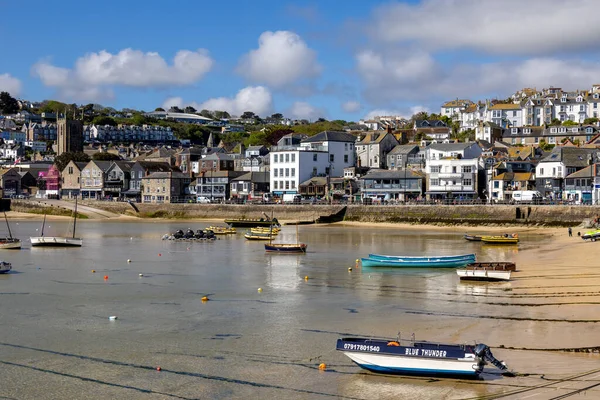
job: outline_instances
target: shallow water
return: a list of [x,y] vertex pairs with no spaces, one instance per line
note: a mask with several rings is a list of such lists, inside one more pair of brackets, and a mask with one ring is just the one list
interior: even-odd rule
[[[555,289],[528,286],[528,278],[500,284],[460,283],[453,269],[356,269],[355,260],[370,253],[416,255],[477,253],[478,260],[520,260],[534,255],[541,239],[521,234],[520,246],[488,246],[462,240],[462,232],[423,231],[335,226],[300,226],[300,240],[308,244],[307,255],[269,255],[264,252],[263,243],[246,241],[241,234],[211,242],[175,242],[159,240],[164,233],[190,227],[198,229],[210,224],[181,222],[161,223],[125,223],[81,221],[77,234],[85,239],[81,249],[31,249],[26,240],[21,251],[4,251],[0,256],[13,263],[14,272],[0,277],[0,397],[23,399],[88,398],[202,398],[221,399],[274,398],[297,399],[328,398],[357,399],[455,399],[470,398],[541,384],[541,373],[557,378],[598,367],[598,355],[532,351],[527,349],[594,345],[598,304],[579,304],[576,311],[542,303],[559,301],[552,294]],[[364,372],[334,350],[337,337],[344,335],[395,337],[398,333],[405,338],[414,333],[420,339],[461,343],[483,342],[493,347],[494,354],[518,371],[533,375],[506,379],[490,365],[479,381],[379,376]],[[22,222],[12,224],[14,235],[23,238],[39,234],[40,223]],[[54,222],[47,226],[46,235],[66,233],[68,223]],[[295,226],[285,226],[278,240],[295,242]],[[500,346],[526,348],[520,351],[496,348]],[[327,371],[318,370],[319,363],[327,363]]]

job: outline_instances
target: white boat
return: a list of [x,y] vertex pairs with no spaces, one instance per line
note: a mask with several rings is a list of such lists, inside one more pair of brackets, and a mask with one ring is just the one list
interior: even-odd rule
[[12,267],[11,263],[3,261],[0,261],[0,274],[3,274],[8,272],[11,271]]
[[414,340],[408,341],[381,339],[359,338],[342,338],[337,341],[336,350],[341,351],[360,367],[373,372],[391,374],[437,376],[446,376],[477,377],[482,371],[487,361],[501,370],[506,370],[504,363],[494,358],[488,346],[484,344],[468,345],[445,344]]
[[457,274],[461,280],[474,280],[497,281],[509,281],[511,277],[511,271],[507,270],[499,270],[477,269],[456,269]]
[[76,230],[77,210],[77,197],[76,197],[74,213],[73,226],[73,232],[72,237],[64,236],[44,236],[44,229],[45,225],[46,215],[44,215],[44,219],[42,225],[41,236],[35,237],[30,237],[32,247],[81,247],[83,243],[83,239],[75,237]]

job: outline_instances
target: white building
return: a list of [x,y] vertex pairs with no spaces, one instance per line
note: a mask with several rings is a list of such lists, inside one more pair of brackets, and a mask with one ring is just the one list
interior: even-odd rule
[[522,117],[521,126],[542,126],[545,124],[550,124],[554,116],[554,107],[552,99],[538,98],[532,98],[523,102],[522,111]]
[[428,188],[426,193],[430,199],[439,199],[458,198],[469,199],[478,197],[478,171],[480,167],[479,158],[482,153],[481,147],[476,143],[438,143],[428,146],[425,152],[426,165],[425,170],[428,177]]
[[587,118],[588,106],[587,100],[583,94],[579,94],[575,97],[569,97],[567,93],[563,93],[554,103],[554,115],[562,122],[569,120],[574,122],[581,123]]
[[587,112],[588,118],[600,118],[600,93],[596,92],[588,96],[588,110]]
[[354,166],[356,162],[354,144],[356,137],[345,132],[325,131],[316,135],[301,140],[297,135],[291,134],[285,136],[278,142],[278,146],[272,148],[269,154],[271,171],[270,178],[270,188],[272,193],[276,195],[291,194],[297,194],[300,183],[317,176],[342,177],[346,167]]
[[454,120],[460,121],[462,119],[461,114],[469,107],[474,104],[471,100],[455,99],[457,100],[448,101],[441,106],[440,116],[446,116]]
[[47,143],[42,141],[28,141],[23,143],[26,147],[30,147],[34,152],[45,152],[47,149]]
[[84,130],[84,139],[88,141],[109,142],[109,141],[118,142],[145,142],[143,141],[160,142],[171,141],[175,140],[174,134],[170,127],[147,125],[138,126],[134,125],[121,125],[117,127],[108,125],[102,126],[91,125]]
[[488,108],[486,114],[486,122],[492,122],[504,128],[511,126],[517,127],[522,126],[523,116],[522,108],[520,104],[495,104]]

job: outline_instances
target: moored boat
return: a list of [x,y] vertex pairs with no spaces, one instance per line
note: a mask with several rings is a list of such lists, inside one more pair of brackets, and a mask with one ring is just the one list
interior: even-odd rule
[[481,236],[477,235],[475,235],[465,234],[464,237],[465,240],[472,241],[481,241]]
[[237,232],[236,228],[229,227],[215,226],[210,226],[205,230],[209,230],[211,231],[216,235],[236,234]]
[[486,244],[515,244],[519,243],[518,234],[504,234],[506,235],[496,236],[483,236],[481,237],[481,241]]
[[511,270],[494,269],[473,267],[471,268],[467,267],[465,268],[461,268],[456,270],[457,274],[461,280],[469,280],[492,281],[509,281],[511,277]]
[[275,253],[306,253],[307,245],[302,243],[296,244],[274,243],[269,244],[265,244],[265,251]]
[[589,240],[594,242],[599,239],[600,239],[600,229],[598,229],[596,230],[588,231],[581,236],[583,240]]
[[501,370],[507,370],[506,365],[494,357],[489,348],[484,344],[467,345],[445,344],[423,341],[410,340],[410,341],[362,338],[341,338],[337,340],[336,350],[341,351],[360,367],[376,373],[432,376],[458,376],[475,378],[482,372],[485,364],[489,362]]
[[227,219],[223,221],[231,227],[244,227],[248,228],[257,227],[267,227],[274,226],[279,227],[280,225],[277,219],[275,218],[272,219],[267,217],[268,218],[252,219],[247,219],[243,218],[235,219]]
[[33,247],[82,247],[83,239],[75,237],[76,232],[77,212],[77,196],[75,202],[73,224],[73,232],[72,236],[44,236],[44,231],[46,216],[45,214],[42,226],[41,235],[37,237],[30,237],[31,245]]
[[8,273],[12,268],[12,264],[8,262],[4,261],[0,261],[0,274]]
[[472,254],[456,255],[451,255],[443,256],[445,255],[435,256],[405,256],[387,255],[373,254],[369,254],[368,258],[374,259],[391,260],[395,260],[404,261],[402,260],[411,261],[416,261],[439,260],[444,260],[467,259],[474,259],[476,258],[475,254],[471,253]]
[[364,267],[385,267],[408,268],[454,268],[464,266],[476,260],[473,258],[461,258],[439,259],[434,258],[424,259],[392,259],[372,258],[361,258],[361,265]]
[[244,237],[248,240],[271,240],[276,236],[268,233],[259,233],[245,232]]
[[12,236],[12,232],[10,228],[6,214],[4,211],[4,215],[9,235],[9,237],[0,238],[0,249],[20,249],[21,247],[21,240]]

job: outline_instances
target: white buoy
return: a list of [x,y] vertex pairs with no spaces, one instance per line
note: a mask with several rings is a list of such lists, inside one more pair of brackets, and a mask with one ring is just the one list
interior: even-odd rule
[[139,277],[143,277],[143,274],[141,273],[140,272]]
[[129,259],[128,258],[127,263],[131,263],[131,259]]
[[112,321],[113,321],[117,320],[117,316],[109,316],[109,320]]

